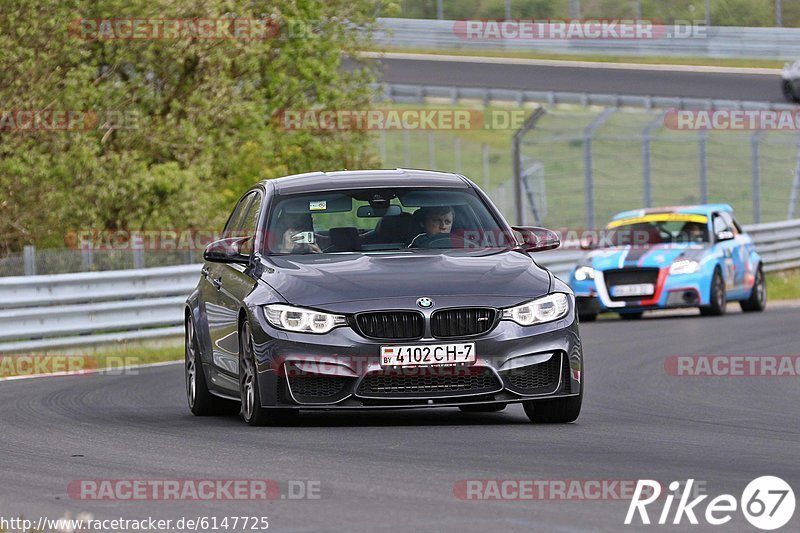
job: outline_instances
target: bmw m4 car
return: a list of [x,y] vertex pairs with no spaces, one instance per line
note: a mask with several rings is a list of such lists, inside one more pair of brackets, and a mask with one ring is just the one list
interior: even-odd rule
[[529,253],[559,247],[558,234],[542,228],[510,227],[489,199],[472,181],[458,174],[403,169],[303,174],[259,182],[238,201],[225,227],[225,238],[208,246],[199,283],[185,304],[185,378],[189,407],[196,416],[217,413],[231,401],[240,402],[241,415],[250,426],[290,422],[302,410],[328,410],[457,407],[464,411],[500,411],[510,403],[521,403],[532,422],[572,422],[580,415],[583,393],[583,359],[574,298],[570,287],[536,264]]
[[600,312],[616,311],[624,319],[639,319],[645,310],[698,306],[702,315],[721,315],[725,313],[727,301],[738,300],[743,311],[760,311],[765,308],[767,296],[762,263],[753,242],[734,218],[731,206],[718,204],[646,209],[619,213],[608,225],[604,237],[606,243],[586,255],[573,270],[570,276],[570,284],[575,293],[580,318],[585,321],[594,320]]

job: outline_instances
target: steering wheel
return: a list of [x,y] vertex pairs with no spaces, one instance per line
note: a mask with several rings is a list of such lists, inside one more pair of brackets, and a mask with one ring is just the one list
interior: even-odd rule
[[436,234],[431,236],[423,233],[414,238],[408,248],[427,248],[431,249],[440,248],[479,248],[480,244],[457,234],[447,233]]

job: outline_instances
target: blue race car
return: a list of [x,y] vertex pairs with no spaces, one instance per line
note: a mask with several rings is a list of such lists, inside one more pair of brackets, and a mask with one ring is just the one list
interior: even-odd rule
[[702,315],[723,315],[729,300],[739,301],[743,311],[763,311],[767,297],[762,263],[752,240],[733,217],[731,206],[723,204],[689,206],[656,208],[622,212],[615,216],[599,241],[583,246],[591,250],[571,272],[569,282],[575,294],[580,318],[584,321],[593,321],[600,312],[618,312],[623,319],[639,319],[646,310],[670,308],[699,307]]

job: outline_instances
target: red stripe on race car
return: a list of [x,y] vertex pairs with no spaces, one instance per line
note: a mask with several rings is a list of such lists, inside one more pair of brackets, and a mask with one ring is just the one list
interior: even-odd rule
[[643,307],[646,306],[652,306],[657,305],[660,299],[667,276],[668,276],[669,268],[661,268],[659,271],[658,278],[656,284],[656,288],[654,294],[652,298],[647,300],[643,300],[639,302],[639,305]]

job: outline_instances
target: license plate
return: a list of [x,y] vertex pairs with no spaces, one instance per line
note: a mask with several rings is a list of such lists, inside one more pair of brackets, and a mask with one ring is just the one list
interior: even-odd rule
[[426,366],[471,363],[476,362],[475,343],[459,343],[457,344],[423,345],[387,346],[381,346],[381,366]]
[[654,285],[651,283],[644,283],[640,284],[617,285],[611,288],[611,292],[612,296],[618,297],[641,296],[648,296],[654,294]]

